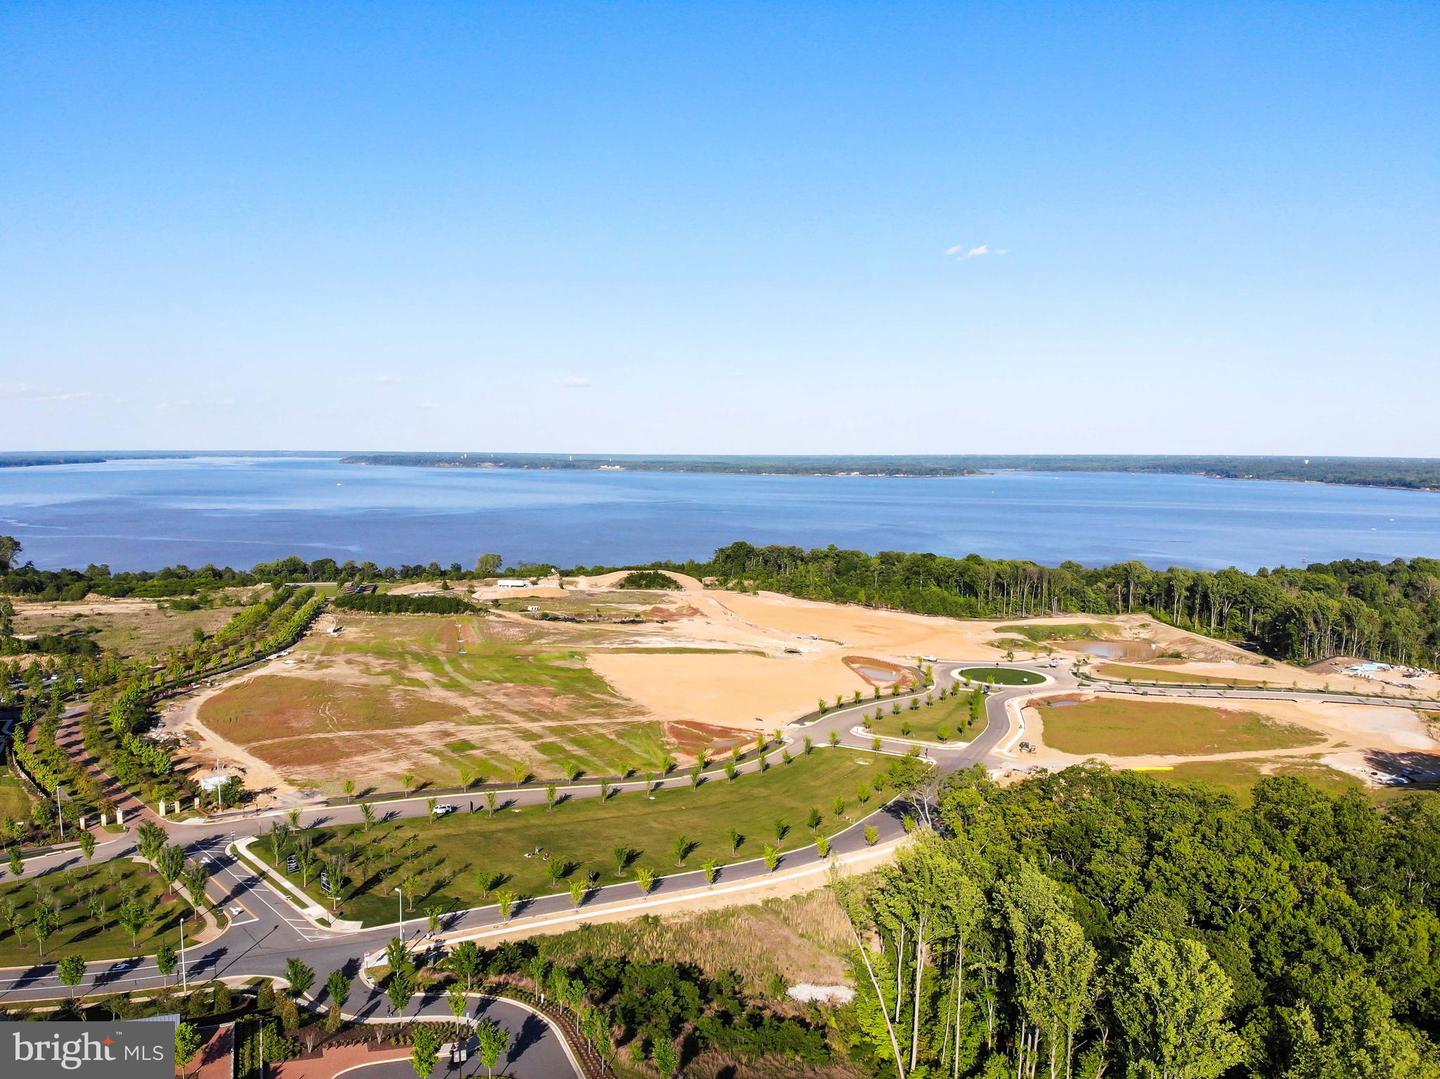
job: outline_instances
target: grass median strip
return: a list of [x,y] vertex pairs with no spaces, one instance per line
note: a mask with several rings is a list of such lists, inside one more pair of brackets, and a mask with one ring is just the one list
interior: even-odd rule
[[568,891],[580,898],[593,887],[699,869],[707,862],[725,863],[755,859],[805,846],[840,831],[884,802],[888,764],[876,755],[820,747],[786,762],[774,752],[766,773],[711,777],[699,786],[662,789],[650,796],[630,789],[604,800],[594,797],[488,813],[480,799],[453,799],[462,812],[437,820],[405,819],[323,829],[278,838],[262,837],[250,850],[320,900],[319,870],[340,887],[337,915],[373,925],[396,919],[399,887],[405,896],[408,917],[429,909],[452,910],[498,902],[501,896],[524,897]]
[[1017,686],[1040,685],[1045,680],[1043,676],[1024,669],[997,667],[971,667],[959,670],[956,674],[962,680],[998,685]]
[[907,704],[886,704],[878,708],[878,719],[873,711],[867,713],[866,729],[872,734],[945,744],[968,742],[986,727],[983,692],[977,689],[970,691],[962,690],[941,700],[924,703],[913,709]]

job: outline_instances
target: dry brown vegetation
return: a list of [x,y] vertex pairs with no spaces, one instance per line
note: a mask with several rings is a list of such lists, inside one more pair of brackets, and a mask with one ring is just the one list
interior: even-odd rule
[[164,602],[136,599],[107,599],[98,597],[75,602],[15,602],[15,633],[23,635],[56,635],[87,634],[102,648],[128,658],[159,655],[175,647],[190,644],[196,629],[208,635],[215,631],[241,608],[236,604],[186,611],[173,610]]
[[630,921],[584,926],[574,931],[541,940],[541,950],[548,958],[569,964],[584,956],[621,957],[636,961],[658,961],[693,964],[712,976],[728,969],[742,975],[750,993],[765,994],[777,975],[789,985],[805,982],[822,985],[850,984],[847,922],[832,891],[825,889],[782,900],[665,917],[647,916]]

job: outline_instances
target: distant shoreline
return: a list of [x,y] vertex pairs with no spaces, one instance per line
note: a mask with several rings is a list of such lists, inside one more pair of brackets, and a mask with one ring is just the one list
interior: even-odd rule
[[997,471],[1195,475],[1215,479],[1244,479],[1371,487],[1432,493],[1440,491],[1440,459],[1118,455],[800,455],[788,456],[531,454],[415,453],[367,453],[346,455],[341,461],[351,464],[443,468],[714,473],[740,475],[794,475],[885,478],[935,478],[976,476]]
[[394,453],[327,451],[217,451],[171,450],[167,451],[0,451],[0,469],[103,463],[126,460],[179,460],[209,457],[300,457],[374,466],[536,471],[599,471],[856,478],[940,478],[971,477],[999,471],[1191,475],[1209,478],[1312,483],[1440,493],[1440,458],[1285,457],[1182,455],[625,455],[510,453]]

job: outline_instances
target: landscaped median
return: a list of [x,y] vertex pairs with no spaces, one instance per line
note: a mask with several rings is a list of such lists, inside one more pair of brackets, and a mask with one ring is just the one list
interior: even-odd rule
[[[915,742],[941,744],[965,744],[986,728],[985,694],[979,687],[968,691],[957,685],[952,690],[940,691],[915,700],[916,708],[909,705],[888,704],[865,713],[862,723],[865,733]],[[943,699],[935,699],[938,693]]]
[[259,838],[249,851],[299,888],[301,873],[286,871],[289,857],[313,859],[308,874],[312,888],[322,867],[339,892],[338,917],[373,925],[395,920],[399,888],[409,912],[447,911],[518,902],[521,898],[568,892],[578,905],[595,887],[631,881],[641,895],[657,877],[756,858],[775,863],[784,852],[810,846],[848,828],[889,799],[893,763],[878,755],[818,746],[786,762],[777,756],[763,773],[711,776],[698,785],[567,800],[555,804],[463,812],[437,820],[405,818]]
[[1008,686],[1037,686],[1045,683],[1048,679],[1044,675],[1022,668],[987,666],[977,666],[958,669],[954,673],[954,677],[964,685],[971,683]]
[[251,848],[259,841],[258,837],[247,837],[232,844],[231,850],[241,864],[262,874],[270,885],[303,916],[319,927],[342,931],[352,931],[362,928],[361,923],[337,918],[329,910],[312,900],[304,890],[270,865]]

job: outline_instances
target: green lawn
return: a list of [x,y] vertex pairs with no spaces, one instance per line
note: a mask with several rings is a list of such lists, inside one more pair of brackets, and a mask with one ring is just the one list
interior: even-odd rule
[[1212,675],[1201,675],[1163,668],[1114,663],[1103,663],[1095,666],[1094,673],[1097,677],[1120,681],[1243,686],[1262,686],[1270,683],[1263,679],[1223,678]]
[[[1253,786],[1266,774],[1261,771],[1262,760],[1236,760],[1232,761],[1206,761],[1186,763],[1167,770],[1147,771],[1147,775],[1164,783],[1200,783],[1221,788],[1235,794],[1242,803],[1249,804]],[[1364,784],[1356,777],[1314,761],[1296,761],[1271,767],[1268,774],[1300,776],[1332,796],[1351,791],[1364,791]]]
[[[538,614],[546,613],[570,617],[601,621],[636,617],[646,609],[666,602],[672,594],[659,591],[623,591],[604,593],[577,592],[566,596],[524,596],[501,599],[498,604],[499,609],[515,613]],[[539,608],[538,612],[528,611],[531,606]]]
[[1275,722],[1257,713],[1176,702],[1099,698],[1087,701],[1040,704],[1045,744],[1064,752],[1079,754],[1106,754],[1120,756],[1205,754],[1296,747],[1322,740],[1318,734],[1302,727]]
[[[113,959],[153,953],[162,942],[178,944],[178,916],[189,907],[178,895],[167,901],[162,900],[163,883],[155,872],[131,861],[114,861],[46,874],[34,879],[0,883],[0,966],[18,966],[51,961],[76,953],[89,961]],[[149,917],[134,946],[128,931],[116,923],[117,911],[125,901],[133,897],[142,905]],[[47,940],[42,957],[32,928],[40,902],[47,902],[54,913],[54,930]]]
[[[899,715],[895,714],[891,705],[882,705],[880,719],[870,719],[868,729],[874,734],[933,742],[954,743],[969,742],[983,727],[983,720],[977,725],[972,722],[971,692],[962,692],[942,700],[923,705],[913,711],[902,703]],[[873,716],[873,711],[866,714]]]
[[1025,686],[1041,684],[1044,680],[1043,676],[1026,670],[996,667],[973,667],[962,669],[957,672],[957,677],[975,682],[981,682],[991,684]]
[[28,819],[30,804],[30,799],[19,779],[7,769],[0,772],[0,821],[7,819]]
[[[886,796],[869,792],[886,770],[882,757],[821,746],[784,764],[777,753],[767,773],[742,775],[732,782],[718,776],[699,786],[658,791],[652,801],[639,791],[627,791],[604,802],[592,797],[561,804],[549,812],[543,805],[499,812],[492,819],[483,812],[464,812],[470,799],[455,798],[463,812],[435,822],[411,820],[333,828],[313,832],[315,853],[323,858],[340,851],[346,857],[348,888],[339,913],[375,925],[396,917],[395,887],[408,880],[416,912],[435,904],[448,909],[476,906],[495,901],[486,886],[494,875],[504,875],[499,886],[523,897],[567,891],[570,883],[597,872],[600,885],[635,879],[636,868],[646,866],[662,876],[677,870],[674,846],[678,836],[687,836],[693,845],[685,859],[685,869],[695,869],[708,859],[730,862],[761,857],[767,843],[783,851],[812,844],[811,809],[820,813],[817,834],[833,834],[880,805]],[[615,849],[623,845],[636,852],[625,872],[617,872]],[[270,840],[261,839],[250,850],[274,866]],[[729,832],[733,827],[743,838],[733,852]],[[551,865],[565,869],[558,884],[551,881]],[[550,858],[524,856],[540,847]],[[777,838],[777,820],[787,825],[783,838]],[[836,797],[846,802],[837,814]],[[312,873],[311,893],[319,896]]]

